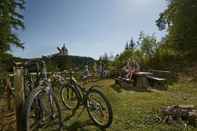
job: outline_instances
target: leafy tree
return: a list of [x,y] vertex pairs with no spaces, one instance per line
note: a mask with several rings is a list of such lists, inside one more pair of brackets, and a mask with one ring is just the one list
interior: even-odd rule
[[144,35],[140,38],[140,41],[138,42],[140,46],[140,49],[144,55],[150,58],[154,56],[155,52],[158,47],[158,44],[155,36],[153,34],[152,36],[146,35],[148,36]]
[[118,70],[123,66],[124,66],[128,59],[132,59],[137,61],[141,66],[142,68],[151,65],[152,61],[155,56],[155,54],[159,51],[160,45],[161,43],[156,41],[158,40],[156,38],[154,35],[147,35],[142,32],[140,32],[138,40],[136,43],[131,39],[128,45],[128,49],[124,50],[118,57],[116,57],[113,63],[115,69],[116,68]]
[[168,7],[165,11],[161,13],[159,18],[156,22],[157,26],[161,29],[165,29],[165,26],[168,32],[167,39],[167,43],[179,53],[179,55],[186,56],[191,55],[196,56],[197,52],[197,46],[196,42],[197,38],[197,23],[196,25],[197,17],[197,1],[195,0],[168,0]]

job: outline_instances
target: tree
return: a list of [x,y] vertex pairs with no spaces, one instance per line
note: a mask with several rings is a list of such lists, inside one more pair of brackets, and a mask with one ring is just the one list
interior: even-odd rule
[[165,29],[165,26],[168,32],[167,39],[167,43],[171,45],[171,47],[183,56],[186,56],[191,55],[196,56],[197,52],[197,46],[196,42],[197,38],[197,23],[196,25],[197,17],[197,1],[195,0],[168,0],[168,7],[165,11],[161,13],[159,18],[156,22],[156,23],[160,30],[161,29]]
[[140,39],[139,46],[140,44],[140,49],[144,55],[150,58],[153,57],[155,53],[157,48],[158,48],[158,44],[155,36],[153,34],[152,36],[146,35],[142,35],[144,36]]
[[129,48],[129,42],[126,42],[125,49],[126,50],[130,49]]
[[129,42],[129,46],[128,44],[129,49],[134,49],[136,45],[132,37]]
[[107,53],[106,54],[105,52],[103,56],[100,56],[99,61],[103,61],[102,62],[105,66],[109,66],[108,65],[110,61],[110,59]]
[[126,44],[125,46],[125,50],[132,49],[134,49],[136,45],[132,37]]
[[114,65],[118,68],[126,63],[127,60],[130,59],[138,61],[139,63],[144,65],[150,63],[152,59],[155,55],[155,54],[160,46],[160,42],[157,42],[157,40],[155,36],[153,35],[147,35],[142,32],[140,32],[138,40],[136,43],[135,43],[132,38],[128,44],[128,49],[124,50],[120,55],[121,56],[116,57],[115,62],[114,60]]
[[21,10],[24,10],[24,6],[25,2],[24,0],[1,0],[0,3],[0,40],[0,57],[7,51],[11,49],[9,48],[13,45],[20,48],[23,48],[23,44],[20,39],[19,39],[15,33],[15,31],[22,28],[23,29],[24,29],[24,25],[23,16],[21,13]]

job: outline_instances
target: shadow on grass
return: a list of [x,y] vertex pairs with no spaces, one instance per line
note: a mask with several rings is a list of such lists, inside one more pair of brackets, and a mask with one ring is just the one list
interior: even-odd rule
[[162,91],[167,91],[168,90],[168,86],[170,86],[166,83],[161,83],[155,82],[157,83],[152,83],[150,84],[152,89],[154,89]]
[[122,92],[122,88],[118,85],[117,84],[113,84],[112,86],[111,84],[111,88],[117,92],[117,93],[121,93]]
[[112,87],[110,88],[114,89],[117,93],[121,93],[123,89],[124,90],[129,91],[144,92],[153,92],[148,88],[149,89],[145,88],[138,88],[134,86],[129,83],[130,84],[118,84],[116,83],[110,86]]
[[[79,121],[75,121],[70,124],[68,124],[64,125],[64,129],[68,131],[89,131],[89,130],[85,128],[92,126],[96,128],[96,131],[106,131],[106,129],[101,128],[95,125],[92,121],[93,120],[87,119],[89,120]],[[71,115],[67,116],[63,121],[65,123],[69,123],[73,117],[78,118],[81,116],[84,111],[85,107],[83,107],[79,112],[76,110],[72,111]]]
[[77,121],[76,121],[67,127],[65,128],[69,131],[87,131],[89,130],[85,128],[92,126],[95,126],[96,129],[93,130],[100,131],[105,131],[107,130],[96,126],[95,125],[91,120],[87,120],[85,121],[81,121],[83,122]]

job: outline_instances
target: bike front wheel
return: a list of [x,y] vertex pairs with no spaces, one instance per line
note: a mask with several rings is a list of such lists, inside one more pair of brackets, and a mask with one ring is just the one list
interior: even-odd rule
[[99,127],[105,128],[109,127],[112,123],[113,116],[111,104],[110,103],[104,94],[98,90],[94,89],[90,89],[88,92],[86,102],[87,110],[90,117],[96,125],[101,126]]
[[58,102],[57,98],[55,97],[53,93],[52,92],[50,96],[48,93],[48,92],[43,91],[43,89],[39,87],[33,90],[27,98],[26,103],[25,101],[24,107],[22,113],[22,131],[62,131],[63,129],[62,123],[61,112]]

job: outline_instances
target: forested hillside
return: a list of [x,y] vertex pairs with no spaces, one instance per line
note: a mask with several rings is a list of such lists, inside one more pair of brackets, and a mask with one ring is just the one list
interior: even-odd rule
[[67,56],[59,56],[47,57],[43,57],[42,60],[46,61],[48,68],[49,71],[61,71],[67,69],[71,69],[78,70],[84,68],[85,65],[93,65],[95,61],[94,59],[90,57],[74,56],[69,55]]
[[23,62],[33,60],[43,60],[47,63],[47,67],[48,71],[61,71],[67,69],[71,69],[78,70],[83,69],[85,65],[89,65],[91,66],[97,61],[90,57],[74,56],[56,56],[50,57],[34,58],[30,59],[15,57],[12,56],[7,54],[5,58],[1,60],[0,66],[1,64],[2,71],[7,72],[11,72],[13,67],[14,62]]

